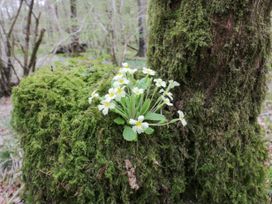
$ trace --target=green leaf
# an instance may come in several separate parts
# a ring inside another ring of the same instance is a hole
[[[149,84],[148,85],[149,81],[148,78],[143,78],[139,80],[138,80],[136,84],[137,87],[140,88],[147,89]]]
[[[135,133],[131,127],[127,126],[126,125],[123,131],[123,138],[128,141],[137,141],[137,133]]]
[[[149,135],[153,134],[154,133],[154,129],[150,127],[146,129],[145,130],[144,132]]]
[[[152,112],[148,112],[145,116],[145,120],[158,121],[162,122],[166,121],[166,119],[164,115]]]
[[[119,125],[124,125],[125,124],[125,120],[123,118],[119,117],[115,119],[114,122]]]
[[[131,111],[131,116],[135,116],[136,110],[136,106],[135,108],[136,104],[136,99],[134,95],[133,94],[130,98],[130,100],[131,108],[130,106],[131,110],[130,113]]]
[[[140,112],[140,115],[143,115],[149,110],[151,101],[150,99],[146,99],[144,102]]]
[[[118,114],[124,118],[128,118],[126,116],[126,114],[119,110],[115,108],[116,109],[111,110],[114,112]]]
[[[130,118],[132,113],[131,112],[131,106],[130,97],[125,97],[125,100],[127,112],[127,113]]]

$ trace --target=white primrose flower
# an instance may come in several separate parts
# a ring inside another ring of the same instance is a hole
[[[168,97],[169,97],[170,100],[173,100],[173,94],[171,92],[167,92],[164,94]]]
[[[128,73],[132,75],[138,70],[136,69],[129,69],[128,72]]]
[[[127,68],[129,68],[129,64],[127,63],[122,63],[122,67]]]
[[[166,82],[159,78],[160,79],[154,79],[155,83],[156,86],[159,87],[166,87]]]
[[[106,99],[100,102],[102,103],[99,105],[98,106],[99,111],[102,111],[103,115],[107,115],[109,111],[110,110],[115,108],[115,106],[114,102],[109,99]]]
[[[181,85],[177,82],[173,80],[170,80],[169,82],[169,86],[171,89],[175,87],[176,87]]]
[[[88,98],[89,105],[90,104],[91,104],[93,99],[95,98],[99,98],[99,94],[95,92],[97,91],[96,90],[92,92],[91,97]]]
[[[167,98],[163,96],[162,95],[163,103],[166,104],[168,106],[173,106],[173,103],[170,102],[169,98]]]
[[[145,130],[146,129],[150,126],[149,125],[147,122],[143,122],[144,120],[144,115],[143,117],[142,115],[138,117],[138,120],[131,119],[130,118],[129,123],[134,126],[132,127],[133,131],[139,134],[143,133]]]
[[[124,74],[121,72],[120,72],[116,74],[113,78],[114,81],[118,80],[122,78],[124,78]]]
[[[183,112],[179,110],[178,113],[179,115],[179,119],[184,127],[185,126],[187,125],[187,122],[184,117],[184,113]]]
[[[110,88],[107,95],[105,95],[105,98],[111,100],[112,100],[116,98],[116,93],[114,88]]]
[[[143,72],[144,74],[154,76],[156,73],[154,70],[146,68],[147,67],[143,67]]]
[[[130,69],[128,68],[121,68],[119,71],[119,73],[123,74],[123,75],[127,73]]]
[[[116,87],[118,88],[114,88],[116,89],[114,90],[116,95],[116,99],[117,101],[122,100],[120,99],[126,96],[126,91],[125,93],[124,87]]]
[[[135,95],[139,95],[144,93],[144,89],[138,88],[139,87],[134,87],[132,90],[132,91]]]
[[[129,66],[129,64],[127,63],[122,63],[122,68],[118,71],[123,74],[127,73],[134,74],[134,73],[136,70],[134,72],[134,69],[130,69]]]
[[[121,68],[119,71],[119,73],[123,74],[123,75],[127,73],[131,74],[131,75],[135,73],[137,70],[138,69],[125,68]]]
[[[169,91],[167,92],[163,89],[162,88],[159,92],[163,94],[163,95],[168,97],[170,100],[173,100],[173,94],[170,92]]]
[[[129,80],[123,77],[124,78],[121,78],[115,81],[113,85],[116,87],[118,87],[124,85],[129,84]]]

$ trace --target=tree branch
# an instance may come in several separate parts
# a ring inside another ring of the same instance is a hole
[[[45,29],[42,29],[40,32],[39,38],[38,39],[34,46],[30,60],[29,66],[28,67],[30,71],[32,69],[33,73],[35,71],[35,67],[36,61],[37,52],[42,41],[45,31]]]
[[[9,30],[7,34],[7,38],[9,39],[10,38],[15,25],[21,10],[23,2],[23,0],[20,0],[20,4],[14,19]]]

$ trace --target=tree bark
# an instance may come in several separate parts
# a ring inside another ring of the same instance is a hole
[[[79,36],[78,26],[77,13],[77,0],[70,0],[70,7],[71,17],[72,25],[71,29],[72,35],[72,40],[71,44],[72,52],[73,55],[78,55],[80,49]]]
[[[11,22],[11,24],[8,30],[9,31],[5,31],[5,25],[1,24],[2,31],[0,34],[2,35],[3,51],[2,53],[2,46],[0,43],[0,98],[3,94],[5,96],[9,96],[11,93],[12,85],[13,85],[11,81],[12,76],[12,72],[13,70],[16,76],[17,76],[16,70],[13,66],[12,57],[12,55],[14,51],[14,39],[12,39],[12,34],[14,30],[15,25],[17,21],[22,8],[23,2],[23,0],[20,0],[18,10],[17,8],[16,13]]]
[[[0,99],[3,96],[9,96],[11,93],[11,84],[10,80],[11,70],[7,69],[7,65],[6,67],[3,62],[2,62],[0,58]]]
[[[31,0],[29,4],[27,20],[26,26],[25,37],[24,54],[24,68],[23,72],[24,76],[27,76],[29,74],[30,70],[28,68],[29,49],[30,45],[31,26],[32,22],[32,13],[34,5],[34,0]]]
[[[266,157],[266,147],[257,120],[266,89],[265,74],[267,70],[266,63],[266,58],[270,50],[269,28],[270,24],[271,0],[230,1],[220,0],[216,1],[212,0],[205,1],[201,0],[151,0],[149,13],[150,17],[150,33],[148,54],[150,67],[157,70],[161,77],[174,79],[180,83],[181,87],[176,93],[176,100],[175,105],[176,109],[183,109],[186,113],[188,124],[186,131],[181,131],[181,136],[188,139],[187,149],[188,157],[183,165],[186,172],[187,187],[184,191],[184,197],[201,203],[266,203],[265,178],[265,171],[264,164]]]
[[[146,48],[145,31],[145,24],[146,8],[146,1],[144,0],[137,0],[138,10],[138,22],[139,40],[139,48],[136,56],[143,57],[145,57],[146,53]]]

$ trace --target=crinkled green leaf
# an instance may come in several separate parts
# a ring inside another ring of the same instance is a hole
[[[145,130],[144,132],[149,135],[153,134],[154,133],[154,129],[150,127],[146,129]]]
[[[125,120],[123,118],[119,117],[115,119],[114,118],[114,122],[119,125],[124,125],[125,124]]]
[[[127,126],[126,125],[123,131],[123,138],[128,141],[137,141],[137,133],[135,133],[131,127]]]
[[[149,79],[147,78],[141,78],[143,79],[138,80],[136,84],[137,87],[140,88],[147,89],[149,85]]]
[[[145,116],[145,120],[159,121],[162,122],[166,121],[166,119],[164,115],[152,112],[148,112]]]

